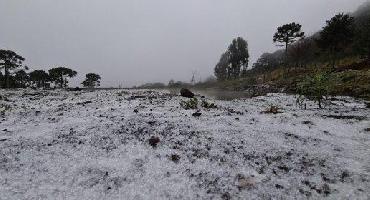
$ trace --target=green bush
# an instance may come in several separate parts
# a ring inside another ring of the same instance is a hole
[[[297,93],[301,96],[297,99],[297,103],[299,98],[299,102],[302,103],[302,101],[301,100],[303,96],[309,99],[313,100],[318,104],[319,108],[322,108],[322,104],[329,94],[330,90],[330,80],[329,82],[330,73],[324,72],[319,72],[311,76],[307,76],[304,80],[298,83],[297,88]]]
[[[180,104],[181,107],[187,110],[190,109],[197,109],[198,106],[198,102],[197,98],[191,98],[190,100],[186,101],[181,101]]]
[[[8,105],[2,104],[0,104],[0,116],[4,116],[6,112],[10,110],[12,108]]]
[[[217,108],[217,106],[213,103],[207,102],[206,100],[202,100],[201,105],[202,107],[208,109]]]

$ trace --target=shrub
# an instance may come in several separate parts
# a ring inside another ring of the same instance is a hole
[[[280,110],[280,108],[278,106],[270,105],[269,109],[268,107],[264,112],[261,113],[272,114],[277,114],[282,112],[278,110]]]
[[[300,96],[299,97],[300,101],[296,101],[301,103],[304,101],[301,101],[302,97],[305,97],[316,102],[318,104],[319,108],[322,108],[322,104],[327,97],[329,93],[330,85],[330,83],[329,79],[330,73],[324,72],[319,72],[311,76],[307,76],[303,81],[298,83],[297,92]]]
[[[207,102],[206,100],[202,100],[201,105],[202,107],[208,109],[217,108],[217,106],[213,103]]]
[[[0,116],[4,116],[6,111],[9,111],[11,108],[9,105],[1,104],[0,105]]]
[[[180,106],[187,110],[190,109],[197,109],[198,106],[198,102],[197,98],[192,98],[187,101],[182,101],[180,102]]]

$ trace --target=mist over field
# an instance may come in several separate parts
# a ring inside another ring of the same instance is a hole
[[[189,82],[195,70],[197,80],[204,80],[213,73],[213,69],[219,58],[233,38],[240,36],[246,39],[249,44],[250,58],[249,66],[253,64],[263,52],[270,52],[278,49],[272,42],[272,36],[277,26],[295,21],[301,23],[305,32],[311,34],[319,30],[332,15],[341,12],[350,12],[356,9],[365,0],[306,0],[302,1],[290,0],[277,1],[273,0],[250,1],[240,0],[188,0],[184,1],[176,0],[160,0],[156,1],[134,0],[121,1],[115,0],[102,1],[98,0],[69,0],[59,1],[37,0],[0,0],[0,23],[1,27],[0,44],[2,48],[14,50],[26,58],[26,64],[35,69],[47,69],[58,66],[65,66],[73,68],[79,72],[78,77],[71,81],[72,86],[78,86],[84,78],[82,74],[90,72],[98,73],[103,77],[101,85],[105,87],[122,85],[127,87],[148,82],[160,82],[167,83],[171,79]]]
[[[370,0],[226,0],[7,0],[0,0],[0,200],[45,199],[79,199],[83,200],[120,199],[136,200],[211,199],[229,200],[236,199],[347,199],[370,200]]]

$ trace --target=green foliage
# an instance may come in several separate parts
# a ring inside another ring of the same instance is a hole
[[[4,116],[7,111],[11,110],[11,107],[9,105],[1,104],[0,105],[0,116]]]
[[[31,81],[34,86],[39,87],[37,88],[43,87],[45,88],[50,80],[50,77],[48,73],[43,70],[35,70],[31,72],[30,71],[29,76]]]
[[[197,109],[198,105],[198,99],[196,98],[192,98],[187,101],[181,101],[180,104],[181,107],[187,110],[190,109]]]
[[[54,81],[55,84],[60,86],[60,88],[66,88],[68,84],[68,82],[67,78],[71,78],[77,75],[77,72],[71,69],[63,67],[56,67],[58,68],[53,68],[49,70],[49,74],[52,81]]]
[[[355,39],[355,43],[354,47],[356,52],[363,57],[364,57],[370,60],[370,16],[367,18],[368,19],[361,22],[359,22],[359,24],[356,29]]]
[[[211,103],[203,99],[201,103],[201,107],[208,109],[218,108],[217,107],[214,103]]]
[[[221,55],[221,57],[219,61],[216,65],[214,70],[215,76],[216,76],[218,80],[223,81],[229,78],[228,69],[229,71],[229,58],[230,56],[228,51]]]
[[[278,51],[274,53],[263,53],[258,60],[254,63],[252,68],[250,71],[250,72],[259,73],[263,73],[276,68],[280,65],[281,65],[283,60],[282,57],[283,54],[282,51]]]
[[[286,24],[277,28],[277,32],[275,33],[273,37],[273,41],[279,43],[283,43],[285,44],[286,52],[287,54],[288,49],[288,45],[294,42],[299,38],[303,38],[304,36],[304,32],[301,31],[302,26],[300,24],[293,22],[294,23]]]
[[[14,79],[15,87],[17,87],[24,88],[28,86],[29,79],[29,75],[23,70],[18,70],[20,71],[15,72]]]
[[[279,107],[274,105],[270,105],[263,113],[270,114],[276,114],[281,113],[280,109]]]
[[[317,55],[315,55],[316,46],[313,39],[309,38],[305,38],[299,40],[293,44],[291,46],[288,51],[287,60],[289,62],[287,63],[296,67],[306,67],[309,62],[317,57]]]
[[[322,104],[324,100],[329,95],[330,85],[329,78],[330,74],[326,72],[320,72],[318,73],[317,73],[312,76],[307,76],[302,82],[298,83],[297,92],[300,95],[299,99],[303,96],[309,99],[313,100],[317,103],[318,103],[319,108],[322,108]]]
[[[93,88],[99,86],[100,86],[100,82],[101,78],[100,75],[93,73],[89,73],[85,75],[87,76],[86,77],[85,79],[82,83],[82,84],[84,87]]]
[[[353,42],[354,32],[354,18],[348,15],[343,14],[338,14],[326,22],[326,25],[320,33],[320,38],[316,40],[317,43],[320,48],[325,51],[328,52],[331,57],[332,62],[332,67],[334,67],[338,54],[342,52],[346,48]]]
[[[229,60],[230,66],[229,73],[229,77],[236,78],[240,77],[241,69],[245,69],[248,65],[249,58],[248,45],[247,41],[240,37],[239,37],[235,39],[234,39],[228,48],[228,50],[230,53]]]
[[[10,50],[4,50],[0,49],[0,69],[4,69],[4,79],[5,85],[4,83],[5,88],[10,88],[10,78],[12,71],[22,66],[22,64],[25,59],[21,56],[14,52]]]
[[[240,77],[241,75],[241,70],[246,71],[247,65],[248,67],[249,58],[248,45],[247,41],[240,37],[236,38],[232,42],[229,46],[227,51],[223,54],[222,55],[219,61],[215,67],[215,76],[216,76],[218,80],[235,79]]]

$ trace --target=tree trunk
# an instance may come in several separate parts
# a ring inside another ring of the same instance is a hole
[[[333,50],[332,48],[331,53],[332,51],[331,55],[332,53],[332,71],[335,71],[335,67],[337,54],[334,48]]]
[[[285,55],[287,59],[288,56],[288,42],[286,42]]]
[[[61,75],[60,78],[60,88],[63,88],[63,75]]]
[[[5,81],[5,88],[9,88],[9,71],[7,66],[5,63],[4,67],[4,71]]]

